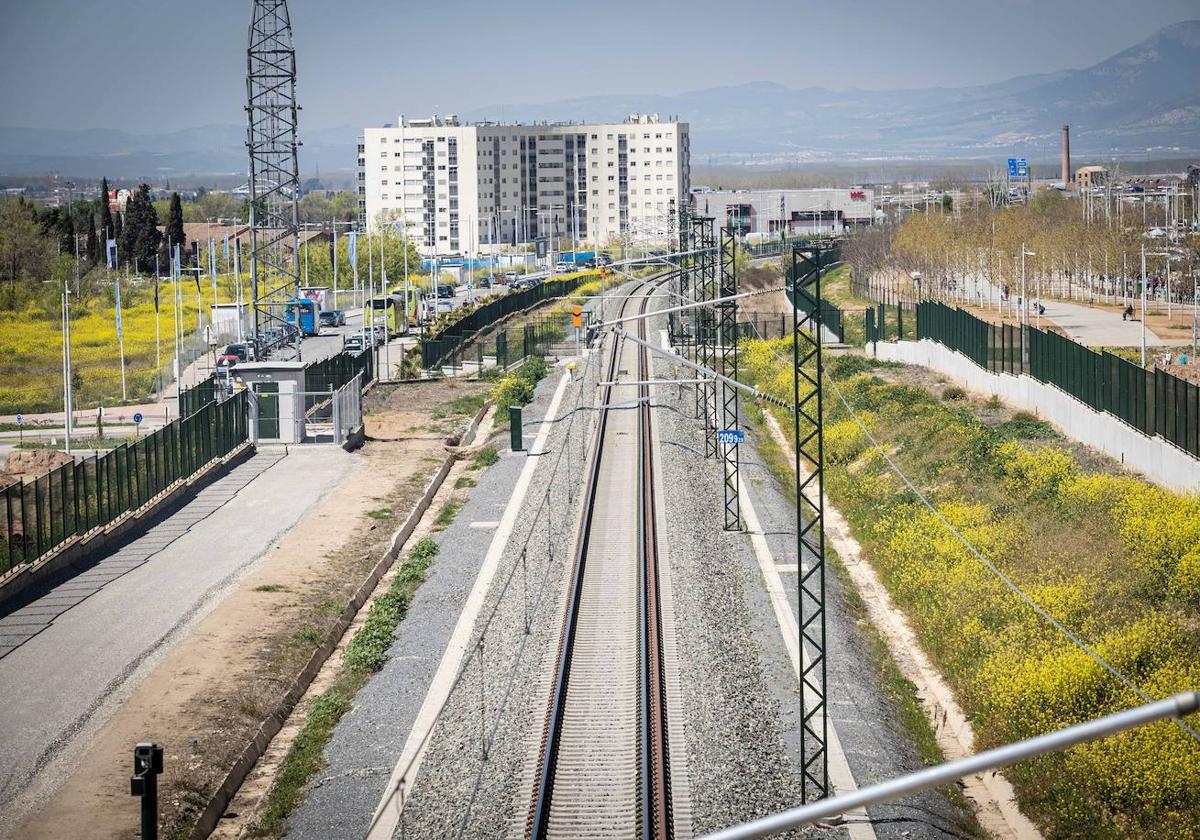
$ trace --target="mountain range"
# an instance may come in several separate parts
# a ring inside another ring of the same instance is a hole
[[[615,121],[635,112],[674,116],[690,123],[693,159],[714,162],[796,163],[876,158],[948,160],[963,158],[1000,158],[1013,153],[1047,161],[1056,158],[1061,124],[1071,124],[1075,157],[1192,155],[1200,150],[1200,19],[1170,25],[1141,42],[1089,68],[1020,77],[990,85],[899,90],[832,90],[818,87],[796,88],[765,81],[665,95],[616,95],[584,97],[537,104],[499,105],[460,114],[466,120],[484,120],[501,114],[517,120]],[[126,178],[245,172],[245,130],[242,126],[212,125],[165,134],[104,130],[54,130],[0,127],[0,175],[34,175],[55,172],[77,176]],[[302,127],[301,165],[305,173],[354,169],[357,126],[343,126],[310,131]]]

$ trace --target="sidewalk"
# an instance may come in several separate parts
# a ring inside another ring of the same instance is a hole
[[[278,535],[290,529],[351,467],[353,460],[335,446],[293,449],[287,457],[265,450],[203,491],[191,502],[121,550],[1,620],[4,646],[0,662],[0,683],[6,687],[6,702],[0,705],[0,759],[6,769],[0,778],[0,836],[12,827],[12,802],[36,776],[60,774],[45,768],[60,755],[70,762],[87,744],[90,730],[110,715],[126,691],[140,679],[141,667],[177,641],[183,631],[225,595],[230,582],[263,555]]]
[[[1083,305],[1054,300],[1044,300],[1045,313],[1041,318],[1050,320],[1066,331],[1071,338],[1086,346],[1141,346],[1143,327],[1142,321],[1124,320],[1116,313]],[[1147,327],[1145,333],[1147,346],[1163,346],[1164,342]],[[1036,317],[1031,315],[1031,320],[1036,321]]]
[[[1043,321],[1048,321],[1064,330],[1070,338],[1088,347],[1118,347],[1141,346],[1143,325],[1140,320],[1123,320],[1117,312],[1064,301],[1045,298],[1040,301],[1045,310],[1041,317]],[[987,300],[986,307],[994,307],[1001,298],[1001,290],[985,278],[978,278],[978,287],[983,290]],[[1146,332],[1146,346],[1164,346],[1165,342],[1147,327]],[[1030,308],[1027,315],[1028,323],[1037,324],[1037,314],[1032,305],[1037,299],[1035,294],[1031,294],[1026,304]],[[1000,306],[1006,310],[1014,306],[1019,294],[1010,290],[1014,302],[1001,302]]]

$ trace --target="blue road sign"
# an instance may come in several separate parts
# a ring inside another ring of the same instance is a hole
[[[1009,177],[1020,178],[1025,178],[1028,174],[1028,166],[1027,159],[1023,158],[1007,158],[1008,170]]]
[[[143,421],[143,416],[139,411],[133,415],[133,420],[135,424],[139,424]]]
[[[23,425],[24,420],[23,415],[17,414],[15,420],[17,425]]]
[[[743,430],[733,429],[725,429],[717,431],[718,442],[723,445],[732,445],[744,443],[745,436]]]

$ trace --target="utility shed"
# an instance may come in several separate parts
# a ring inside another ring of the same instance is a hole
[[[303,441],[305,429],[305,363],[296,361],[263,361],[238,363],[231,374],[251,392],[250,407],[250,436],[256,442],[299,443]]]

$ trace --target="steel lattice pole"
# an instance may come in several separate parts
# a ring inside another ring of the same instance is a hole
[[[254,338],[257,352],[265,351],[260,333],[266,324],[285,325],[287,301],[300,296],[299,237],[298,107],[296,97],[296,65],[287,0],[255,0],[248,38],[247,61],[247,146],[249,158],[250,234],[250,264],[254,317]],[[297,312],[295,343],[296,359],[300,359],[301,320]]]
[[[737,312],[737,301],[729,298],[737,294],[736,261],[736,230],[722,226],[720,240],[720,281],[719,296],[727,301],[719,305],[720,324],[721,374],[736,382],[738,375]],[[722,442],[724,485],[724,529],[729,530],[740,530],[739,477],[739,444],[734,440]],[[722,430],[738,432],[739,426],[737,390],[726,382],[721,383]]]
[[[823,487],[822,373],[820,286],[822,250],[817,246],[806,249],[793,248],[790,282],[793,311],[794,419],[797,514],[797,560],[799,572],[799,626],[801,653],[801,738],[802,802],[825,797],[829,792],[828,778],[826,682],[826,636]]]
[[[699,269],[695,281],[697,288],[696,300],[709,302],[717,297],[717,256],[713,233],[713,217],[695,217],[693,221],[694,241]],[[716,317],[710,306],[697,307],[698,333],[698,363],[711,370],[716,368]],[[718,454],[716,437],[718,414],[715,381],[706,381],[699,386],[700,404],[705,430],[705,457],[713,457]]]

